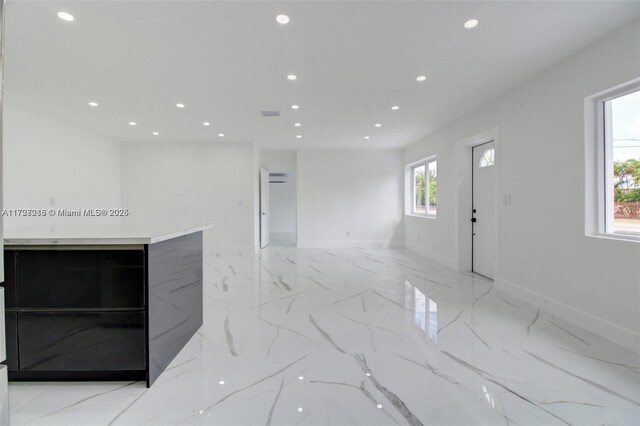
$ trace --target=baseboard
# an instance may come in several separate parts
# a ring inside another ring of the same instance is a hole
[[[617,344],[636,353],[640,353],[640,335],[632,331],[586,312],[580,310],[518,285],[502,279],[497,279],[495,282],[495,288],[520,299],[544,310],[555,316]]]
[[[402,244],[386,241],[299,241],[297,243],[297,248],[398,248],[403,247]]]
[[[418,245],[411,243],[406,243],[405,248],[415,253],[425,257],[435,262],[443,265],[454,270],[458,270],[458,265],[457,260],[443,255],[440,253],[425,249]]]

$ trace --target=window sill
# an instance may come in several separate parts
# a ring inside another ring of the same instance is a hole
[[[635,243],[640,243],[640,235],[636,236],[637,235],[619,234],[593,234],[591,235],[587,235],[587,237],[602,239]]]
[[[431,219],[435,219],[438,217],[435,215],[422,215],[410,213],[405,213],[405,216],[415,217],[416,218]]]

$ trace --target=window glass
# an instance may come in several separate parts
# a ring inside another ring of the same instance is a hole
[[[428,179],[429,195],[428,214],[436,215],[437,209],[437,161],[433,161],[428,164],[428,172],[429,170]]]
[[[413,168],[414,196],[414,203],[413,212],[420,214],[425,214],[426,210],[426,176],[425,172],[426,166],[422,165],[417,167]]]
[[[495,164],[494,158],[495,152],[494,148],[493,148],[486,150],[483,154],[480,160],[479,165],[480,168],[492,166]]]
[[[607,195],[605,199],[607,212],[606,231],[612,233],[640,235],[640,90],[605,102],[605,156],[607,176]]]

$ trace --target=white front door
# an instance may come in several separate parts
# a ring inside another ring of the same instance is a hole
[[[472,195],[473,199],[472,204],[473,213],[472,217],[472,270],[477,273],[489,278],[494,279],[494,203],[495,156],[494,143],[490,142],[473,147],[473,175],[472,182],[473,188]]]
[[[269,174],[269,170],[262,168],[260,170],[260,247],[264,248],[269,245]]]

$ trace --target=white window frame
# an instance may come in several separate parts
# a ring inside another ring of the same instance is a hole
[[[640,236],[630,234],[616,233],[611,229],[614,217],[612,194],[614,186],[613,178],[613,158],[612,129],[607,124],[611,122],[611,113],[609,101],[640,90],[640,77],[626,83],[585,99],[586,169],[586,211],[585,222],[587,235],[615,239],[640,242]]]
[[[438,193],[436,192],[436,213],[429,213],[429,198],[428,189],[430,185],[429,174],[429,165],[435,162],[437,171],[437,156],[431,156],[422,160],[410,164],[406,166],[405,178],[406,192],[405,215],[435,219],[437,216],[437,207]],[[425,166],[425,191],[427,191],[426,195],[425,212],[423,213],[415,211],[415,196],[416,192],[414,174],[414,169]]]

